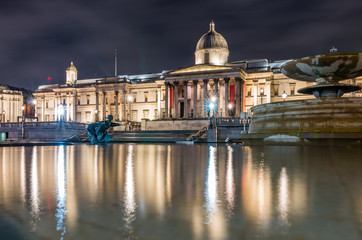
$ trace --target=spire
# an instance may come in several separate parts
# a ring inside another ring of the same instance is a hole
[[[213,21],[214,20],[211,20],[210,25],[210,30],[208,31],[215,31],[215,25]]]

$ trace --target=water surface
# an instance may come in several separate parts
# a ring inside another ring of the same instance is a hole
[[[0,229],[1,239],[330,239],[362,239],[362,154],[359,148],[280,147],[276,146],[254,147],[235,145],[193,145],[114,144],[99,146],[93,146],[85,145],[63,146],[10,147],[0,148]]]

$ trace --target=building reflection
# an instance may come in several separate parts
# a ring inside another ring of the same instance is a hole
[[[87,225],[87,234],[96,236],[98,228],[111,229],[115,233],[109,238],[116,238],[123,233],[126,238],[136,238],[138,229],[144,230],[149,222],[165,228],[172,228],[175,220],[185,229],[185,238],[202,239],[229,239],[230,230],[237,221],[247,224],[249,230],[262,234],[275,229],[285,234],[290,230],[294,219],[302,219],[308,214],[310,204],[317,193],[315,183],[309,180],[319,177],[297,148],[247,147],[235,145],[198,145],[192,146],[168,145],[114,144],[95,146],[86,145],[70,146],[54,146],[10,148],[0,148],[0,203],[4,211],[10,211],[17,219],[22,219],[29,231],[40,231],[40,227],[47,230],[43,238],[61,238],[77,239],[83,234],[81,228]],[[313,162],[314,166],[324,167],[320,164]],[[150,234],[149,239],[158,237]],[[292,156],[298,160],[290,160]]]

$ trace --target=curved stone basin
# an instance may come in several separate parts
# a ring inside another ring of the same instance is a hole
[[[249,129],[249,133],[277,133],[281,134],[300,133],[358,133],[362,132],[362,98],[353,97],[347,98],[344,98],[311,99],[279,102],[258,105],[251,108],[252,114],[252,122]]]
[[[337,82],[341,80],[353,78],[357,77],[362,75],[362,53],[332,53],[330,54],[318,55],[296,59],[286,63],[282,67],[282,73],[287,76],[294,79],[313,82]]]

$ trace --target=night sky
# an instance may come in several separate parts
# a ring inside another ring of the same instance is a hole
[[[217,32],[221,33],[228,42],[230,52],[229,61],[265,58],[271,61],[296,58],[328,52],[334,46],[341,52],[362,52],[362,0],[239,0],[209,1],[193,0],[96,0],[77,1],[73,0],[50,1],[30,0],[1,0],[0,8],[0,83],[35,90],[39,85],[48,84],[48,76],[52,77],[52,83],[65,83],[65,70],[73,60],[78,70],[78,79],[108,76],[114,75],[114,49],[118,49],[118,74],[136,74],[157,72],[188,66],[194,64],[194,53],[197,41],[209,28],[209,21],[214,20]]]

